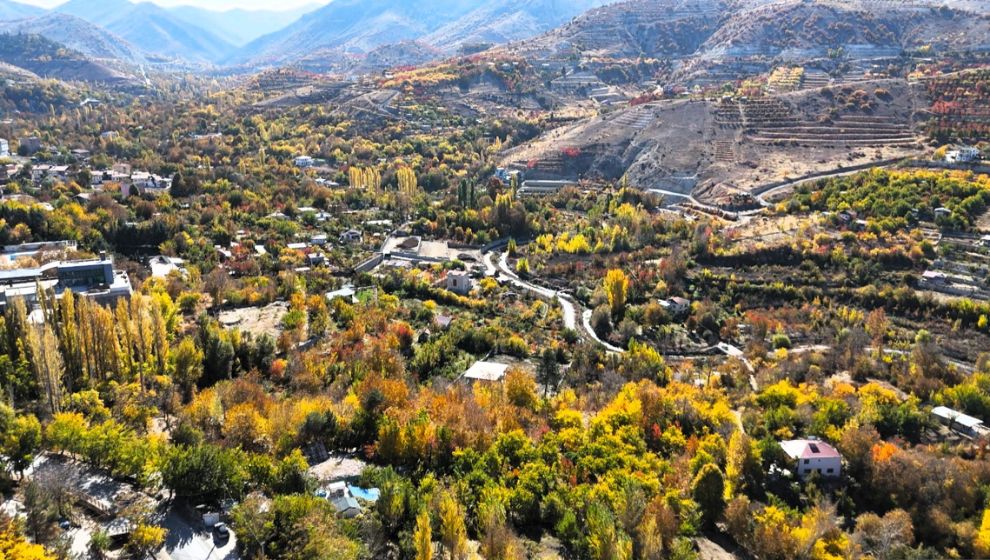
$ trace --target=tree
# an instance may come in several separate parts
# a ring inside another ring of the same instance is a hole
[[[417,514],[415,531],[413,537],[415,549],[415,556],[416,560],[433,560],[432,534],[431,523],[429,514],[425,508]]]
[[[166,535],[166,530],[161,527],[145,523],[138,523],[132,530],[130,534],[127,546],[137,558],[145,558],[161,548],[164,543]]]
[[[186,401],[191,397],[193,389],[203,373],[203,367],[204,353],[197,347],[193,338],[185,337],[171,352],[170,359],[175,383],[183,389]]]
[[[560,368],[557,359],[557,353],[555,349],[548,347],[540,353],[540,360],[537,367],[537,379],[540,384],[544,386],[544,395],[548,396],[552,390],[555,390],[561,379]]]
[[[0,512],[0,558],[7,560],[55,560],[54,556],[49,555],[43,546],[31,543],[26,540],[16,522]]]
[[[714,463],[706,463],[697,474],[692,483],[692,494],[694,499],[698,504],[701,511],[703,521],[707,526],[712,527],[722,514],[725,508],[724,489],[724,478],[720,469]]]
[[[629,281],[626,275],[622,270],[617,269],[613,269],[608,271],[603,281],[603,287],[606,294],[612,317],[616,319],[621,319],[624,313],[629,285]]]
[[[736,494],[751,492],[758,487],[763,471],[759,456],[749,437],[742,430],[737,430],[731,435],[728,447],[725,478],[726,482],[726,498],[731,500]]]
[[[447,552],[449,560],[463,560],[467,554],[467,546],[466,529],[464,521],[464,512],[454,496],[447,492],[440,498],[439,509],[441,536],[440,541]]]
[[[51,327],[47,324],[28,329],[28,340],[31,356],[31,362],[34,369],[38,384],[43,389],[43,399],[48,410],[53,416],[62,410],[63,388],[63,377],[64,370],[62,358],[58,345],[58,341]]]
[[[15,418],[10,424],[2,437],[0,449],[12,464],[13,468],[23,477],[23,472],[33,462],[35,454],[41,447],[41,424],[34,415],[23,415]]]
[[[872,513],[866,513],[859,516],[856,520],[855,530],[853,534],[853,539],[860,547],[864,553],[868,554],[877,560],[884,560],[895,557],[901,552],[910,547],[914,540],[913,525],[910,514],[900,508],[888,512],[882,517]],[[983,523],[987,530],[987,536],[990,537],[990,515],[984,514]],[[986,557],[990,552],[990,546],[976,552],[982,557]]]
[[[243,458],[241,454],[234,450],[227,450],[207,444],[197,446],[173,448],[165,458],[161,467],[162,483],[177,496],[203,502],[218,502],[225,498],[238,498],[242,492],[245,479]]]

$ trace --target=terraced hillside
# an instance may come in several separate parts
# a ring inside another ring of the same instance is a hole
[[[708,101],[687,99],[647,103],[550,131],[539,139],[504,154],[503,164],[525,170],[528,178],[593,179],[615,180],[625,175],[631,184],[648,189],[660,189],[715,200],[773,181],[918,152],[921,139],[917,124],[927,104],[922,87],[895,79],[829,87],[755,98],[726,98]]]
[[[928,133],[943,142],[955,139],[971,142],[990,139],[990,69],[982,69],[941,76],[927,81],[926,85],[931,102],[932,118],[928,125]]]

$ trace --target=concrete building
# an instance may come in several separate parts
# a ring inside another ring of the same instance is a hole
[[[15,298],[22,297],[30,310],[38,303],[38,287],[47,290],[52,290],[57,298],[61,298],[68,289],[78,295],[91,298],[102,304],[111,304],[121,297],[129,298],[132,293],[132,288],[126,272],[114,270],[112,260],[104,254],[98,259],[71,261],[56,261],[37,267],[0,271],[0,307],[5,306]]]
[[[470,293],[473,288],[473,281],[468,272],[460,271],[449,271],[446,277],[445,284],[446,289],[452,292],[463,295]]]
[[[805,478],[815,473],[827,478],[839,477],[841,473],[841,456],[835,448],[825,442],[815,439],[798,439],[779,442],[781,447],[794,464],[796,474],[801,478]]]
[[[0,138],[0,157],[8,157],[11,155],[10,152],[9,143],[7,139]]]

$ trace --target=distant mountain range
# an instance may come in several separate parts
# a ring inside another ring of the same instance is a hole
[[[848,48],[860,58],[895,55],[904,49],[925,45],[953,49],[981,49],[990,47],[989,0],[920,0],[910,3],[857,0],[822,2],[806,0],[627,0],[609,4],[607,0],[337,0],[288,11],[210,10],[188,6],[167,8],[148,2],[134,3],[128,0],[71,0],[49,11],[10,0],[0,0],[0,33],[39,35],[109,66],[136,65],[158,68],[255,70],[268,67],[294,66],[312,71],[350,72],[411,64],[511,43],[508,53],[532,59],[579,57],[591,58],[679,59],[682,70],[704,72],[719,61],[737,57],[782,57],[793,60],[825,56],[832,50]]]
[[[242,10],[215,11],[191,6],[165,8],[149,2],[134,3],[127,0],[72,0],[48,10],[10,0],[0,0],[0,31],[38,34],[97,58],[112,57],[131,64],[175,59],[193,63],[213,65],[232,55],[242,46],[259,37],[284,28],[305,13],[320,7],[317,3],[290,10]]]
[[[333,49],[345,52],[367,52],[386,44],[415,40],[450,51],[466,43],[496,43],[528,37],[551,29],[590,8],[603,4],[605,0],[435,0],[428,2],[417,0],[334,0],[330,4],[307,14],[285,28],[251,42],[226,61],[235,64],[280,64],[306,57],[315,51]]]

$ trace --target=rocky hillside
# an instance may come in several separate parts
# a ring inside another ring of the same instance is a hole
[[[0,38],[0,61],[25,70],[44,78],[51,78],[63,81],[77,81],[101,83],[116,85],[127,85],[134,82],[134,77],[96,61],[90,59],[81,53],[68,48],[38,35],[1,33]]]
[[[139,47],[144,51],[163,57],[174,57],[196,62],[211,63],[221,60],[234,50],[233,46],[205,28],[192,24],[154,4],[146,2],[134,4],[125,0],[70,0],[56,8],[56,12],[75,16],[97,25]]]
[[[789,176],[794,177],[818,171],[916,152],[919,148],[921,114],[928,106],[923,89],[898,79],[829,87],[778,95],[710,101],[684,99],[654,102],[626,108],[559,128],[504,154],[502,165],[526,170],[527,178],[596,178],[614,181],[625,175],[631,184],[647,189],[657,189],[715,199]]]
[[[141,64],[146,62],[145,54],[123,39],[75,16],[57,13],[48,13],[37,17],[7,21],[0,21],[0,32],[11,34],[32,34],[39,35],[77,51],[91,58],[124,62],[130,64]]]
[[[858,58],[899,55],[903,50],[929,45],[937,49],[954,50],[979,49],[990,45],[990,20],[985,12],[964,11],[962,7],[972,8],[973,2],[901,2],[882,0],[847,2],[785,0],[781,1],[749,0],[629,0],[589,11],[572,22],[542,36],[512,46],[513,51],[527,53],[530,57],[565,58],[573,56],[620,58],[634,57],[717,60],[733,57],[784,57],[798,59],[828,56],[839,48],[846,55]]]

